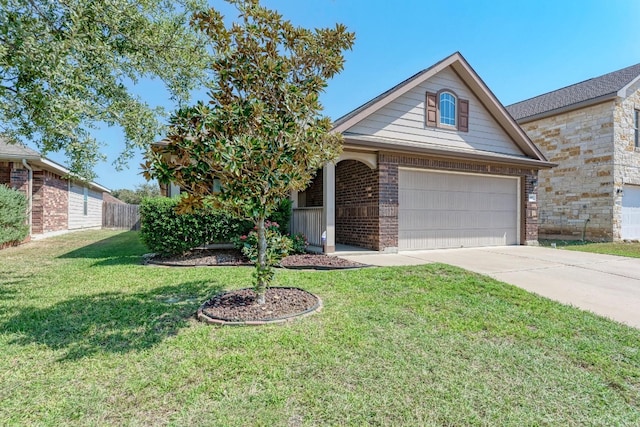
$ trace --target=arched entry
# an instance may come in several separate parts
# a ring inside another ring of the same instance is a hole
[[[335,168],[335,243],[378,250],[379,246],[379,186],[378,173],[375,163],[366,158],[352,159],[340,159]]]
[[[378,217],[378,186],[377,153],[345,152],[339,157],[337,164],[329,163],[317,172],[315,177],[305,191],[292,194],[294,207],[292,216],[291,229],[293,233],[299,232],[304,233],[311,245],[320,248],[324,245],[327,252],[334,252],[336,243],[373,249],[379,249],[378,232],[379,228]],[[321,238],[324,233],[325,239],[324,243]]]

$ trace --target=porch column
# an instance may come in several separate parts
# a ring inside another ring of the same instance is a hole
[[[327,163],[323,169],[323,229],[326,234],[326,240],[324,249],[325,253],[331,253],[335,252],[335,164],[331,163]]]

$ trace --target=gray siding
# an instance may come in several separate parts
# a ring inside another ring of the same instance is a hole
[[[369,135],[397,141],[419,142],[431,145],[484,151],[514,155],[522,155],[521,151],[487,111],[464,83],[450,68],[446,68],[431,78],[350,128],[346,133],[351,134]],[[451,89],[459,98],[469,100],[470,113],[469,120],[469,132],[460,132],[453,130],[425,127],[425,98],[426,92],[436,92],[442,89]]]
[[[82,185],[78,183],[71,183],[69,189],[69,229],[76,229],[98,227],[102,227],[102,193],[94,191]],[[85,188],[86,188],[87,204],[87,209],[85,215]]]

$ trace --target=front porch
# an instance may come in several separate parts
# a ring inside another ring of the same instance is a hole
[[[348,152],[342,154],[336,163],[329,163],[319,170],[315,178],[304,192],[291,194],[293,209],[291,221],[291,233],[304,233],[310,246],[310,250],[327,253],[343,252],[348,253],[367,251],[378,252],[379,234],[380,225],[378,213],[379,197],[379,182],[376,153]]]

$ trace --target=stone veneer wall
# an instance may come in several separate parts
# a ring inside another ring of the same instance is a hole
[[[65,230],[68,228],[68,183],[59,176],[48,171],[34,171],[33,178],[33,211],[32,218],[33,222],[32,226],[34,235],[47,232]]]
[[[615,190],[622,190],[624,184],[631,185],[640,185],[640,149],[635,147],[635,123],[634,110],[640,110],[640,83],[637,83],[629,89],[633,93],[620,101],[616,102],[613,119],[614,119],[614,135],[616,143],[614,153],[614,182]],[[622,214],[621,210],[622,204],[622,193],[614,190],[613,195],[614,199],[613,208],[613,239],[617,240],[621,239],[621,234]]]
[[[613,102],[607,102],[527,123],[520,125],[549,161],[559,164],[554,169],[540,171],[538,184],[539,230],[541,237],[552,237],[581,238],[584,224],[588,218],[585,237],[589,240],[610,240],[614,237],[612,220],[614,200],[614,160],[613,155],[614,125]]]
[[[355,160],[343,160],[336,165],[336,226],[335,237],[336,243],[351,245],[380,250],[378,210],[378,171],[370,169],[367,165]]]

